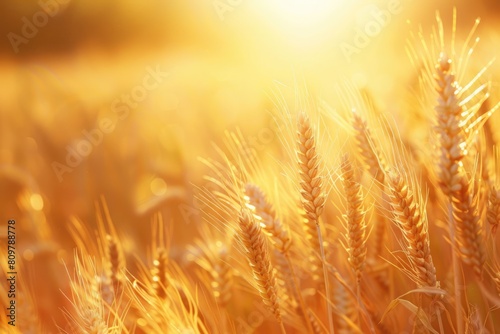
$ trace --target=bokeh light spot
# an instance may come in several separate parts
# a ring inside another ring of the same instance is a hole
[[[44,204],[43,199],[40,194],[35,194],[37,193],[30,195],[30,203],[32,207],[35,211],[41,211],[43,208]]]

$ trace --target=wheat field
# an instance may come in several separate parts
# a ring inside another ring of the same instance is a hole
[[[39,27],[37,35],[16,43],[8,33],[9,47],[0,49],[4,88],[0,93],[0,232],[1,241],[0,328],[3,333],[363,333],[500,333],[500,246],[497,229],[500,222],[499,67],[498,4],[486,1],[476,6],[465,1],[419,4],[407,0],[349,4],[340,1],[276,2],[215,1],[195,9],[188,3],[148,4],[122,3],[112,20],[97,2],[60,4],[29,15],[55,20]],[[67,17],[97,24],[77,37],[78,44],[63,39],[49,52],[50,41],[59,26],[72,36],[79,26],[65,21]],[[128,21],[125,43],[111,25]],[[2,27],[20,30],[14,18],[6,19]],[[2,56],[14,48],[16,56]],[[20,4],[9,9],[21,13]],[[274,13],[274,2],[283,6]]]

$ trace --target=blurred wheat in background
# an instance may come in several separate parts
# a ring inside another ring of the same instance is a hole
[[[498,54],[500,6],[494,1],[446,1],[427,3],[407,0],[369,1],[283,0],[233,1],[117,1],[41,0],[37,2],[3,2],[0,6],[3,41],[0,45],[0,232],[1,243],[0,330],[9,333],[500,333],[500,268],[497,230],[500,219],[500,153],[497,142],[500,68],[494,58]],[[8,230],[15,220],[15,280],[11,274],[13,238]],[[13,300],[16,306],[15,324],[8,312]]]

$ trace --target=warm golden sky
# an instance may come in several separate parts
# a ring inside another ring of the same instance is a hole
[[[273,80],[286,80],[292,71],[322,89],[344,75],[363,84],[372,81],[389,90],[394,84],[384,79],[388,67],[408,63],[403,47],[410,29],[407,20],[429,29],[434,20],[434,11],[439,8],[445,22],[450,22],[452,6],[458,7],[458,26],[467,32],[476,16],[483,16],[483,27],[492,27],[497,20],[499,8],[495,1],[472,2],[463,0],[430,2],[404,0],[374,1],[317,0],[313,1],[295,0],[247,1],[243,0],[167,1],[108,1],[47,0],[38,2],[2,2],[0,28],[4,37],[0,46],[0,58],[31,64],[59,64],[67,70],[78,72],[80,67],[102,66],[112,72],[125,72],[119,67],[124,64],[145,61],[158,57],[170,62],[178,68],[198,71],[197,66],[207,69],[215,76],[223,77],[239,75],[267,83]],[[372,37],[363,39],[356,32],[372,29]],[[492,34],[482,34],[486,43],[499,37]],[[107,70],[91,74],[107,76]],[[208,75],[205,70],[198,75]],[[133,72],[133,65],[126,66]]]

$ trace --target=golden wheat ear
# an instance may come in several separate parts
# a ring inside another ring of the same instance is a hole
[[[292,243],[291,239],[288,232],[278,218],[273,206],[268,201],[262,189],[256,185],[248,183],[245,187],[245,197],[248,208],[252,210],[252,211],[263,225],[264,229],[272,238],[273,243],[277,249],[284,253],[287,253]]]
[[[460,105],[457,94],[458,88],[455,76],[451,71],[451,60],[445,53],[441,53],[440,57],[436,66],[435,74],[436,90],[438,94],[437,105],[435,108],[437,115],[437,124],[436,129],[440,139],[441,156],[439,162],[439,170],[438,174],[440,186],[445,194],[451,196],[451,194],[458,186],[459,163],[464,157],[464,146],[466,139],[461,125],[463,109]]]
[[[281,276],[283,283],[287,282],[289,286],[282,289],[285,291],[290,291],[292,300],[297,301],[300,307],[298,311],[302,318],[305,325],[309,332],[314,331],[310,320],[307,316],[307,308],[303,299],[302,292],[292,260],[290,249],[292,244],[292,240],[288,231],[283,225],[277,216],[276,212],[271,204],[267,199],[263,191],[256,185],[248,183],[245,187],[245,199],[247,203],[247,207],[254,213],[255,218],[261,225],[266,233],[270,236],[275,248],[279,253],[275,257],[278,269],[282,271],[277,274]],[[315,268],[319,268],[320,262]],[[319,239],[313,238],[317,241]]]
[[[451,213],[450,217],[456,236],[455,246],[458,251],[463,262],[471,266],[478,277],[482,275],[482,268],[485,261],[485,254],[483,242],[481,215],[479,211],[478,197],[467,177],[463,161],[467,154],[467,146],[468,140],[464,126],[468,122],[464,118],[465,112],[460,101],[459,88],[452,70],[452,61],[445,53],[441,53],[435,71],[436,90],[438,95],[436,110],[438,124],[436,128],[440,141],[440,156],[438,173],[439,183],[444,194],[448,196],[451,206]]]
[[[196,273],[202,283],[213,296],[217,304],[221,309],[225,308],[232,298],[234,281],[233,278],[235,270],[232,266],[230,248],[233,240],[227,240],[227,237],[217,234],[207,225],[203,225],[199,227],[200,237],[195,240],[194,245],[187,246],[193,260],[202,270]],[[226,239],[226,243],[222,241]]]
[[[497,229],[500,222],[500,190],[498,190],[496,186],[492,186],[492,187],[488,196],[487,215],[487,220],[490,226],[492,234],[496,234]]]
[[[352,126],[355,131],[355,139],[362,158],[373,178],[379,182],[379,185],[384,185],[385,173],[386,166],[380,150],[372,135],[371,131],[366,120],[355,110],[352,111]]]
[[[478,191],[473,189],[472,185],[466,180],[465,176],[459,177],[459,190],[453,193],[452,202],[452,206],[453,218],[455,226],[457,241],[457,247],[463,262],[472,268],[477,277],[482,277],[484,263],[486,262],[485,242],[483,234],[482,222],[479,201],[479,195]]]
[[[73,277],[70,282],[71,293],[71,297],[67,297],[71,305],[71,310],[65,310],[65,315],[69,322],[75,333],[91,333],[102,334],[107,333],[110,329],[105,313],[105,302],[102,297],[100,289],[100,284],[95,265],[90,256],[81,255],[75,254],[75,272]]]
[[[323,238],[319,220],[324,208],[327,197],[323,188],[323,177],[320,173],[320,158],[317,152],[317,145],[314,132],[316,131],[311,124],[309,117],[304,111],[298,114],[297,125],[297,134],[298,138],[297,143],[297,156],[299,169],[302,203],[309,224],[316,224],[317,238],[322,262],[326,299],[329,327],[330,332],[334,332],[334,327],[332,306],[329,301],[330,295],[329,278],[323,242]],[[307,227],[312,230],[312,225]]]
[[[319,159],[316,152],[315,140],[309,117],[304,113],[300,113],[298,121],[298,146],[297,155],[299,167],[301,205],[300,212],[302,217],[303,227],[310,249],[311,256],[310,257],[313,280],[317,282],[321,280],[321,273],[322,263],[321,252],[322,245],[318,236],[319,223],[318,219],[320,214],[323,209],[325,200],[322,190],[322,180],[319,174]],[[313,197],[313,191],[316,197]]]
[[[271,263],[269,252],[267,248],[265,237],[262,232],[260,225],[256,221],[252,213],[248,209],[244,208],[240,211],[239,220],[239,235],[246,251],[248,260],[252,268],[255,281],[257,287],[264,303],[268,307],[275,317],[278,322],[283,326],[280,305],[276,280]]]
[[[433,262],[430,247],[430,240],[426,213],[420,195],[411,186],[411,182],[408,182],[402,174],[392,169],[387,175],[388,181],[389,193],[393,215],[395,220],[402,231],[406,242],[406,253],[410,261],[414,276],[413,278],[419,287],[440,287],[436,277],[436,269]],[[414,188],[417,185],[413,184]]]
[[[366,232],[365,211],[363,207],[363,195],[361,190],[361,186],[356,180],[351,160],[347,154],[342,157],[341,168],[345,196],[347,204],[347,211],[345,215],[347,233],[346,237],[348,242],[349,264],[355,273],[357,284],[360,282],[365,263],[367,251],[366,242],[367,237]]]
[[[319,224],[319,218],[323,210],[326,201],[326,197],[322,189],[323,180],[319,172],[320,159],[317,152],[314,130],[306,113],[300,113],[298,119],[298,147],[297,154],[299,165],[301,192],[304,208],[309,219],[316,224]]]
[[[159,248],[156,253],[156,257],[153,261],[152,278],[152,286],[154,290],[155,295],[162,299],[166,298],[168,285],[167,269],[169,258],[167,250],[163,248]]]
[[[124,274],[126,266],[125,257],[121,242],[119,238],[112,220],[106,203],[104,199],[102,199],[102,213],[100,207],[96,204],[98,231],[98,239],[100,243],[101,252],[103,252],[105,280],[103,286],[103,290],[105,295],[105,299],[110,303],[121,294],[124,281]]]

